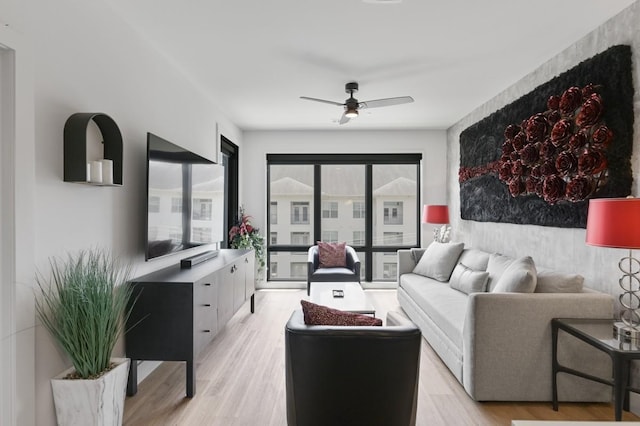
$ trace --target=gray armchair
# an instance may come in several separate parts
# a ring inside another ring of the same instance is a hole
[[[309,296],[311,282],[356,282],[360,283],[360,261],[354,249],[350,246],[346,246],[346,267],[319,268],[319,257],[318,246],[311,246],[308,251],[308,265],[307,292]]]
[[[416,424],[416,412],[418,392],[421,339],[421,333],[417,326],[409,321],[392,326],[379,327],[375,326],[313,326],[305,324],[302,311],[298,310],[293,313],[285,328],[286,402],[288,426],[362,425],[373,426],[381,425],[408,426]]]

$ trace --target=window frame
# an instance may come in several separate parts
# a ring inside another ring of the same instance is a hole
[[[271,200],[271,166],[278,165],[312,165],[314,178],[314,192],[307,224],[313,223],[313,230],[309,240],[311,244],[320,239],[322,230],[321,166],[338,164],[349,165],[365,165],[365,241],[364,245],[354,247],[364,258],[360,260],[364,266],[363,273],[364,281],[372,281],[373,275],[373,257],[375,253],[391,253],[401,249],[419,247],[421,239],[420,213],[421,207],[421,178],[422,154],[418,153],[390,154],[267,154],[267,193],[266,202],[268,210]],[[405,245],[373,245],[373,169],[374,165],[414,165],[416,169],[415,235],[416,234],[415,244]],[[270,262],[271,255],[280,252],[299,252],[304,255],[308,250],[309,246],[289,244],[279,244],[275,245],[267,244],[267,262]],[[278,281],[298,281],[300,278],[279,278]],[[267,230],[271,230],[270,215],[267,215]]]

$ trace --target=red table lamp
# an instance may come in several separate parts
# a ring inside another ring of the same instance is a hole
[[[449,213],[447,205],[424,205],[422,219],[422,223],[439,224],[443,226],[434,228],[434,241],[443,243],[449,241],[450,228],[449,223]]]
[[[622,291],[618,299],[623,309],[620,314],[622,322],[618,327],[619,337],[626,337],[640,340],[640,279],[638,275],[640,271],[640,261],[632,256],[632,249],[640,249],[640,198],[633,198],[611,198],[591,199],[589,203],[586,236],[586,243],[590,245],[615,248],[629,249],[629,255],[621,259],[618,266],[623,274],[619,281],[619,285]]]

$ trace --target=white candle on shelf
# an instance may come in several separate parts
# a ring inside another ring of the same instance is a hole
[[[109,185],[113,184],[113,161],[109,159],[104,159],[101,161],[102,167],[102,182],[105,184],[109,184]]]
[[[102,162],[100,161],[93,161],[91,165],[91,177],[90,182],[93,183],[102,183]]]

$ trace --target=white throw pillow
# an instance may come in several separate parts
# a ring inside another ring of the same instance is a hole
[[[467,294],[486,291],[486,287],[489,275],[489,273],[485,271],[476,271],[468,267],[462,263],[457,264],[452,273],[449,284],[451,288]]]
[[[489,272],[489,279],[487,287],[487,291],[492,292],[500,278],[504,272],[515,259],[511,257],[495,253],[490,254],[487,266],[487,272]]]
[[[530,293],[534,292],[537,282],[537,274],[533,260],[530,256],[517,259],[511,263],[501,276],[492,291],[499,293],[509,292]]]
[[[413,270],[414,273],[435,279],[444,282],[448,281],[464,247],[464,243],[440,243],[434,241],[428,246],[417,265]]]

